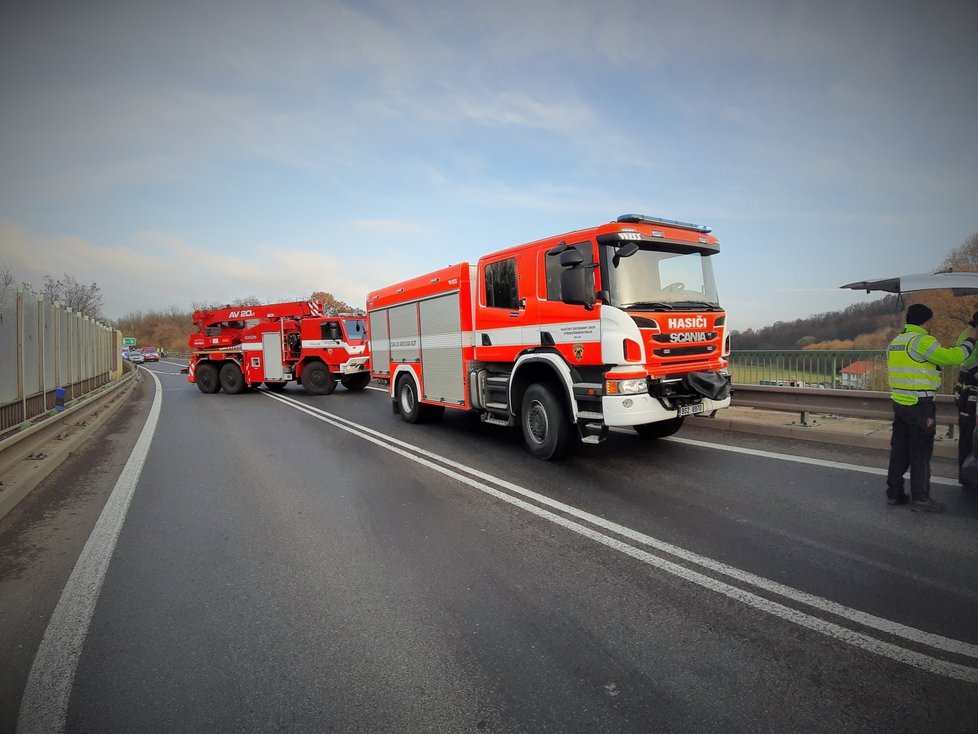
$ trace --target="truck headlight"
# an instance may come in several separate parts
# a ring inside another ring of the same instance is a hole
[[[616,395],[639,394],[648,392],[648,382],[647,378],[639,378],[635,379],[606,380],[606,395]]]

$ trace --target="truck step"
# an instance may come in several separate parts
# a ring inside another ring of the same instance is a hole
[[[603,414],[595,412],[587,411],[578,411],[578,418],[584,420],[599,421],[603,419]]]
[[[504,386],[508,385],[510,380],[509,376],[505,375],[494,375],[486,377],[486,383],[491,385],[498,386]]]
[[[484,413],[480,415],[480,420],[484,423],[507,427],[515,425],[512,416],[502,416],[490,413]]]
[[[588,444],[598,444],[604,441],[607,437],[610,429],[602,423],[579,423],[578,428],[581,442]]]
[[[502,403],[490,402],[485,405],[487,410],[498,410],[507,411],[509,407],[506,403]]]

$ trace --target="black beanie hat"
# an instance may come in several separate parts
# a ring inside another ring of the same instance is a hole
[[[919,326],[923,325],[934,315],[930,308],[923,304],[918,303],[910,306],[907,311],[906,318],[906,323]]]

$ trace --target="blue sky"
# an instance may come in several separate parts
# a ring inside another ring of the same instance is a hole
[[[515,244],[594,225],[634,212],[708,224],[722,243],[715,270],[733,329],[755,328],[876,298],[837,288],[853,280],[931,270],[978,228],[978,4],[937,0],[925,3],[653,1],[335,2],[312,0],[270,2],[36,2],[6,9],[0,37],[0,264],[37,286],[45,273],[100,283],[107,317],[254,295],[265,300],[301,298],[318,289],[360,306],[368,290]]]

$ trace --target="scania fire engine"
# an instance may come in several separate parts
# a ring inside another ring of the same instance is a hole
[[[364,316],[324,316],[322,301],[312,300],[196,311],[192,318],[197,330],[188,338],[191,351],[187,372],[188,379],[204,393],[215,393],[221,390],[234,394],[263,383],[269,390],[280,391],[289,381],[297,380],[308,394],[323,395],[332,393],[338,382],[351,391],[363,390],[370,380]]]
[[[611,427],[631,427],[643,437],[658,438],[677,432],[686,416],[715,411],[730,405],[729,342],[711,264],[720,244],[707,227],[639,215],[625,215],[607,224],[524,244],[484,256],[474,266],[464,262],[370,293],[367,308],[373,377],[388,381],[394,411],[411,424],[438,418],[446,408],[477,412],[483,422],[508,426],[519,424],[531,453],[546,460],[566,454],[578,439],[591,444],[603,441]]]

